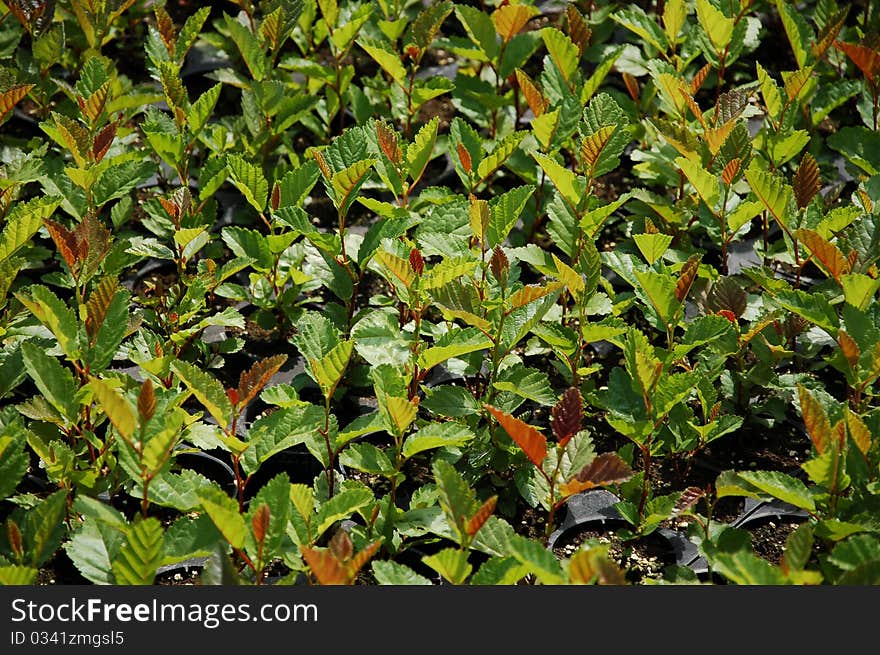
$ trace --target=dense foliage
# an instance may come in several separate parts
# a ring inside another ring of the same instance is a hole
[[[158,583],[180,562],[197,562],[203,583],[350,584],[568,584],[573,583],[880,584],[880,131],[880,11],[874,2],[731,0],[643,2],[285,1],[14,0],[0,3],[0,478],[0,582],[27,585],[50,579],[124,585]],[[677,531],[708,564],[704,574],[675,561],[650,572],[634,570],[607,536],[586,534],[570,549],[553,548],[569,502],[601,489],[614,495],[607,531],[625,551],[664,531]],[[722,517],[745,498],[778,501],[802,517],[775,561],[756,551],[752,533]],[[768,433],[783,451],[756,464],[752,453]]]

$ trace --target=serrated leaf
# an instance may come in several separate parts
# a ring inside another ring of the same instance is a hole
[[[583,402],[578,389],[570,386],[564,393],[552,410],[552,428],[553,434],[559,444],[564,446],[567,441],[580,430],[581,423],[583,419]]]
[[[590,464],[586,466],[571,479],[560,485],[559,490],[562,495],[567,497],[587,490],[611,484],[620,484],[630,479],[633,475],[632,469],[616,453],[603,453],[596,456]]]
[[[832,439],[830,423],[826,411],[810,392],[802,385],[798,385],[798,393],[803,421],[816,450],[819,455],[823,454],[829,447]]]
[[[401,452],[405,458],[409,458],[421,452],[428,450],[445,447],[451,447],[464,445],[474,438],[473,432],[465,426],[457,423],[449,422],[445,423],[430,423],[411,434],[406,438]]]
[[[161,564],[163,543],[163,532],[161,523],[154,516],[144,519],[140,518],[132,525],[127,528],[125,538],[116,557],[112,563],[114,582],[120,585],[152,585],[155,579],[156,571]]]
[[[708,0],[697,0],[696,5],[697,15],[699,22],[709,39],[717,53],[721,53],[729,46],[734,29],[735,24],[733,19],[727,17]]]
[[[0,95],[0,124],[4,121],[6,117],[16,104],[26,97],[29,92],[34,88],[35,84],[23,84],[14,86],[3,91]]]
[[[529,107],[536,118],[542,116],[548,109],[549,103],[535,82],[525,72],[518,68],[515,72],[517,83]],[[545,146],[549,143],[549,139],[546,143],[542,141]]]
[[[325,398],[329,400],[345,373],[352,351],[354,343],[350,339],[338,343],[320,359],[309,359],[309,366]]]
[[[0,238],[0,263],[7,261],[21,249],[39,230],[44,220],[49,218],[61,203],[61,198],[54,196],[47,196],[42,198],[35,198],[25,202],[15,204],[9,211]]]
[[[138,422],[136,412],[130,403],[107,382],[99,378],[92,377],[90,381],[92,391],[108,418],[119,432],[127,441],[131,441],[137,429]]]
[[[61,415],[71,421],[75,421],[78,413],[78,403],[76,399],[77,386],[70,371],[61,365],[57,359],[47,354],[44,349],[31,342],[27,341],[21,344],[22,359],[29,375],[41,393]]]
[[[525,136],[525,132],[520,131],[510,134],[498,143],[492,151],[484,156],[477,166],[477,174],[480,180],[486,180],[503,165],[506,160],[514,153]]]
[[[681,305],[676,296],[676,282],[671,276],[648,269],[648,271],[634,271],[635,275],[640,285],[640,289],[645,295],[660,318],[667,325],[671,325]]]
[[[492,342],[484,333],[477,328],[465,328],[460,330],[456,330],[448,333],[436,341],[434,345],[421,352],[419,356],[419,365],[422,370],[428,370],[449,359],[491,347]]]
[[[77,323],[74,312],[49,289],[41,285],[33,285],[27,288],[30,293],[30,299],[21,292],[13,295],[42,323],[48,327],[57,340],[58,344],[70,360],[76,361],[79,357],[80,353],[77,335]]]
[[[793,195],[792,189],[776,176],[770,173],[760,170],[754,163],[745,170],[745,176],[751,188],[757,197],[784,228],[788,227],[788,208]]]
[[[713,212],[720,198],[721,193],[717,178],[699,164],[683,157],[679,157],[675,159],[676,165],[683,171],[689,182],[693,185],[700,197]]]
[[[544,155],[533,153],[532,155],[550,179],[553,184],[562,196],[571,207],[578,207],[582,196],[581,185],[575,173],[570,170],[565,168],[554,160]]]
[[[393,81],[402,86],[407,77],[407,72],[400,59],[399,55],[380,46],[367,43],[359,43],[360,47],[365,50],[370,57],[391,77]]]
[[[841,276],[850,272],[850,266],[849,262],[835,245],[813,230],[802,228],[795,232],[798,239],[803,243],[813,256],[814,260],[826,274],[840,282]]]
[[[452,548],[446,548],[432,555],[427,555],[422,558],[423,563],[439,573],[445,579],[452,584],[463,584],[471,573],[473,568],[468,559],[469,551]]]
[[[187,114],[187,121],[190,132],[194,135],[198,135],[207,124],[208,120],[213,112],[219,99],[222,88],[222,83],[217,83],[202,94],[191,106]]]
[[[425,585],[429,586],[432,584],[430,580],[417,573],[407,566],[390,560],[376,560],[371,565],[371,569],[378,585]]]
[[[67,500],[68,492],[64,489],[60,489],[44,499],[39,504],[28,511],[21,527],[23,541],[27,546],[26,558],[25,562],[36,568],[41,567],[57,551],[66,532]]]
[[[536,428],[518,419],[495,407],[486,404],[482,406],[490,412],[513,440],[524,452],[530,461],[539,468],[547,455],[547,440]]]
[[[740,472],[726,471],[719,475],[716,481],[716,493],[718,498],[729,496],[747,496],[761,499],[766,496],[773,497],[810,512],[815,511],[815,503],[811,493],[804,483],[796,478],[781,472],[773,471],[746,471]]]
[[[578,67],[580,59],[580,50],[564,33],[553,27],[546,27],[541,30],[541,35],[548,53],[553,62],[559,70],[565,81],[570,83],[571,78]]]
[[[347,213],[348,209],[354,200],[359,189],[366,180],[369,172],[376,160],[370,159],[365,159],[356,162],[332,175],[330,183],[334,193],[334,203],[338,210]]]
[[[197,398],[221,427],[225,428],[230,418],[232,411],[232,406],[223,387],[219,381],[208,373],[190,363],[180,360],[171,362],[170,368],[181,380]]]
[[[232,154],[227,156],[227,168],[232,182],[254,209],[259,212],[263,212],[266,206],[269,189],[269,185],[261,168],[257,165],[249,162],[239,155]]]
[[[30,457],[25,448],[26,444],[26,435],[24,430],[21,426],[11,423],[0,429],[0,500],[5,499],[14,492],[27,471],[30,463]]]
[[[633,235],[633,239],[648,264],[653,265],[668,249],[674,238],[670,235],[659,233],[652,233],[648,234],[637,234]]]
[[[373,493],[363,487],[339,492],[326,502],[322,504],[314,521],[316,536],[320,536],[338,521],[345,519],[374,501]]]
[[[240,549],[244,546],[244,542],[248,531],[244,518],[240,513],[237,501],[218,488],[208,488],[197,491],[201,506],[228,543],[234,548]]]

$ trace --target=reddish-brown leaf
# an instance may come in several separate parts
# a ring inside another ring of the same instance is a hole
[[[722,406],[721,402],[718,401],[714,403],[709,412],[708,419],[709,421],[713,421],[717,419],[720,413]]]
[[[546,110],[549,104],[547,100],[538,87],[528,75],[520,69],[516,69],[515,73],[518,85],[528,105],[535,117],[541,116]]]
[[[7,531],[9,543],[12,551],[18,556],[22,556],[24,552],[23,545],[22,534],[16,522],[11,519],[7,519]]]
[[[620,484],[632,478],[633,472],[629,465],[615,453],[603,453],[596,456],[590,464],[586,466],[570,480],[560,486],[560,491],[564,497],[594,488],[611,484]]]
[[[875,78],[880,70],[880,51],[867,45],[846,43],[838,41],[834,41],[834,46],[846,54],[861,71],[872,86],[876,84]]]
[[[823,407],[805,387],[798,385],[798,391],[802,415],[805,426],[818,454],[822,455],[828,448],[831,442],[831,426],[827,415]]]
[[[113,276],[105,276],[92,291],[86,304],[86,319],[85,324],[90,344],[94,345],[97,335],[105,320],[107,311],[119,287],[118,280]]]
[[[697,275],[700,259],[699,255],[694,255],[689,258],[681,268],[675,289],[675,296],[680,303],[684,301]]]
[[[420,251],[416,248],[412,248],[409,255],[409,262],[412,269],[418,277],[423,274],[425,266],[425,261]]]
[[[399,145],[397,133],[383,121],[375,121],[375,128],[379,145],[382,151],[389,160],[397,166],[401,163],[402,157]]]
[[[860,352],[860,348],[853,338],[841,328],[838,332],[838,343],[845,358],[852,368],[854,369],[859,365]]]
[[[171,200],[165,198],[159,197],[158,199],[160,204],[165,210],[173,221],[176,223],[180,216],[180,208]]]
[[[618,126],[614,125],[601,127],[594,133],[584,138],[581,143],[580,153],[582,161],[589,170],[592,170]]]
[[[640,86],[636,77],[627,72],[623,72],[622,76],[628,92],[633,101],[637,103],[640,101]]]
[[[734,158],[730,161],[729,161],[722,171],[722,180],[726,186],[732,185],[735,180],[740,169],[741,161],[739,158]]]
[[[692,95],[687,92],[685,88],[679,88],[680,95],[684,98],[685,102],[693,114],[698,120],[703,128],[706,129],[707,127],[703,114]]]
[[[564,447],[568,442],[580,429],[583,416],[583,404],[579,390],[575,387],[568,387],[552,410],[552,425],[553,433],[559,444]]]
[[[484,404],[484,408],[490,412],[518,446],[522,449],[530,461],[539,468],[547,455],[547,442],[545,437],[534,427],[492,406]]]
[[[690,89],[691,95],[695,95],[702,85],[712,68],[712,64],[707,63],[696,73],[690,84]]]
[[[793,181],[793,188],[798,208],[801,209],[807,206],[812,199],[818,194],[821,187],[821,184],[818,165],[815,159],[809,152],[805,152],[794,176]]]
[[[505,43],[509,42],[531,19],[538,11],[535,7],[524,4],[506,4],[498,7],[491,15],[491,19],[499,36],[501,36]]]
[[[273,210],[277,211],[280,206],[281,198],[281,191],[279,183],[276,181],[274,182],[270,198],[270,203]]]
[[[470,537],[474,537],[488,519],[494,512],[497,504],[498,496],[496,495],[491,497],[486,501],[480,507],[467,523],[465,527],[466,532]]]
[[[252,519],[252,526],[255,539],[258,543],[262,543],[265,539],[270,524],[271,512],[269,506],[264,503],[259,506],[255,512]]]
[[[156,19],[156,27],[163,42],[172,58],[175,56],[176,37],[176,32],[173,20],[168,12],[162,7],[155,7],[154,11]]]
[[[849,262],[837,247],[821,235],[813,230],[805,229],[800,229],[795,232],[797,237],[809,250],[813,257],[826,273],[839,282],[841,275],[850,272]]]
[[[322,152],[316,150],[312,150],[313,156],[324,178],[328,179],[332,178],[333,173],[326,160]]]
[[[117,129],[118,123],[114,121],[103,128],[97,133],[93,141],[92,154],[96,163],[100,162],[106,154],[114,139]]]
[[[137,406],[138,412],[140,419],[142,425],[147,422],[154,416],[156,405],[156,399],[153,384],[150,378],[146,378],[141,387],[138,397]]]
[[[827,51],[835,40],[845,24],[850,7],[845,5],[839,12],[828,19],[819,33],[817,40],[811,47],[813,55],[817,59],[822,59]]]
[[[110,89],[110,83],[106,82],[91,94],[88,99],[78,97],[78,103],[83,116],[89,124],[95,124],[102,113],[106,104]]]
[[[72,274],[76,275],[78,261],[79,247],[74,233],[63,225],[50,219],[44,219],[44,223],[50,235]]]
[[[490,261],[490,268],[496,280],[501,281],[504,279],[509,269],[509,261],[501,246],[496,246],[493,251]]]
[[[0,122],[2,122],[6,116],[13,108],[13,107],[25,97],[35,85],[33,84],[26,84],[13,87],[0,94]]]
[[[578,48],[582,55],[592,36],[592,32],[585,18],[574,4],[569,3],[566,10],[568,30],[568,35],[570,39]]]
[[[350,581],[348,567],[338,561],[332,552],[326,549],[321,549],[306,547],[301,547],[301,555],[320,585],[347,585]]]
[[[278,354],[256,362],[249,370],[240,374],[238,389],[239,401],[237,405],[244,408],[265,386],[287,361],[287,354]]]
[[[371,543],[352,557],[348,565],[350,580],[352,583],[357,575],[357,574],[364,565],[378,550],[382,543],[382,538]]]
[[[697,486],[690,486],[685,489],[673,507],[673,514],[679,514],[685,511],[694,505],[699,499],[703,497],[705,492]]]
[[[347,531],[343,529],[338,529],[328,543],[328,547],[330,551],[338,561],[344,563],[351,559],[354,552],[354,545]]]
[[[459,143],[457,146],[457,153],[462,166],[466,174],[470,175],[472,168],[472,161],[471,156],[469,152],[463,144]]]

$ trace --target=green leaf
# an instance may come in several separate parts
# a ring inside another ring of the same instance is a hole
[[[516,150],[526,134],[524,131],[517,131],[508,135],[496,145],[492,152],[484,156],[477,166],[477,175],[480,180],[486,180],[496,171],[501,167],[504,163]]]
[[[570,206],[574,208],[578,207],[583,196],[583,183],[574,172],[562,166],[554,160],[544,155],[533,153],[532,155],[544,171],[561,195]]]
[[[370,159],[364,159],[356,162],[344,169],[333,174],[330,184],[334,192],[334,204],[345,215],[358,194],[356,193],[367,179],[369,172],[376,160]]]
[[[279,208],[301,206],[320,177],[320,171],[315,161],[307,161],[298,168],[288,171],[278,183],[280,191]]]
[[[69,369],[62,366],[57,359],[48,355],[44,349],[29,341],[21,343],[21,352],[25,367],[41,393],[62,416],[71,421],[76,421],[78,410],[78,401],[76,400],[77,386]]]
[[[738,472],[726,471],[719,475],[715,485],[718,498],[729,496],[748,496],[758,499],[762,499],[767,496],[773,497],[810,512],[815,511],[815,502],[811,493],[803,482],[789,475],[775,471],[744,471]]]
[[[716,205],[720,198],[720,186],[717,178],[706,170],[703,166],[684,157],[679,157],[675,159],[676,165],[684,172],[689,181],[694,187],[701,198],[714,213]]]
[[[419,180],[423,174],[428,163],[432,159],[433,150],[437,139],[439,124],[439,118],[436,116],[420,128],[414,139],[412,144],[407,147],[406,152],[406,160],[410,177],[414,182]]]
[[[67,490],[61,489],[46,498],[28,511],[21,527],[23,541],[26,546],[26,561],[38,569],[56,553],[66,532],[65,520],[67,513]]]
[[[340,462],[344,465],[363,472],[391,477],[395,473],[395,468],[391,461],[384,451],[369,443],[363,442],[351,444],[340,454]]]
[[[477,328],[465,328],[449,332],[436,341],[433,346],[423,351],[419,357],[419,365],[422,370],[428,370],[449,359],[491,347],[492,343],[490,339]]]
[[[269,188],[268,182],[261,168],[257,165],[246,161],[241,155],[229,154],[227,158],[227,167],[231,181],[244,196],[248,203],[259,212],[263,212],[266,206]]]
[[[822,293],[811,293],[801,290],[787,290],[773,293],[773,300],[783,308],[795,313],[821,328],[836,338],[839,322],[836,311]]]
[[[538,370],[520,366],[515,366],[503,370],[492,386],[500,391],[512,393],[520,397],[545,406],[554,405],[557,401],[557,395],[552,388],[547,373]]]
[[[466,388],[448,385],[443,385],[425,389],[425,396],[419,406],[437,415],[449,417],[465,417],[478,413],[480,408],[479,404],[472,394]]]
[[[128,528],[125,540],[122,544],[118,554],[112,563],[112,567],[115,583],[121,585],[153,585],[157,568],[161,565],[163,542],[163,532],[161,524],[155,517],[143,518],[139,517],[132,526]]]
[[[827,138],[827,145],[838,151],[848,160],[871,176],[880,174],[880,132],[861,126],[847,126],[843,127]]]
[[[864,312],[880,288],[880,279],[876,279],[861,273],[847,273],[840,276],[840,282],[843,289],[846,302]]]
[[[398,324],[397,313],[393,311],[374,310],[370,312],[355,324],[351,331],[351,335],[358,353],[372,366],[378,366],[382,364],[388,364],[401,367],[410,361],[412,354],[410,348],[412,339],[409,333],[401,331]]]
[[[495,197],[490,202],[491,215],[487,233],[487,242],[490,249],[505,242],[510,232],[516,224],[521,214],[535,190],[535,185],[525,185],[513,189]]]
[[[170,368],[181,380],[204,406],[221,427],[225,427],[230,419],[232,412],[231,404],[223,387],[217,379],[196,366],[181,360],[171,362]]]
[[[131,295],[127,290],[121,289],[116,291],[108,307],[103,321],[95,337],[95,341],[86,358],[93,372],[100,372],[105,370],[112,362],[128,330],[128,320]]]
[[[698,21],[708,37],[716,53],[722,53],[730,44],[735,24],[733,19],[727,17],[708,0],[697,0],[696,5]]]
[[[126,161],[117,163],[114,161],[97,179],[92,187],[92,199],[96,206],[100,207],[111,201],[125,196],[136,187],[150,179],[156,172],[156,165],[151,161]]]
[[[485,56],[485,61],[493,61],[497,56],[499,49],[499,43],[496,29],[489,16],[478,9],[465,5],[455,5],[454,12],[470,38],[480,49]]]
[[[239,51],[253,79],[257,81],[263,80],[267,73],[267,61],[265,53],[258,40],[257,36],[235,18],[230,15],[224,15],[226,29]]]
[[[782,572],[767,561],[748,551],[743,550],[732,553],[717,553],[710,558],[713,569],[735,584],[742,585],[759,585],[764,586],[788,584],[788,581]]]
[[[265,236],[256,230],[235,226],[223,227],[222,238],[224,242],[237,257],[254,260],[253,266],[259,270],[267,272],[273,269],[274,261],[268,240]]]
[[[8,260],[35,235],[43,225],[43,220],[49,218],[61,203],[62,199],[56,196],[47,196],[40,198],[34,198],[26,202],[15,203],[10,210],[0,235],[0,263]]]
[[[329,400],[337,386],[344,376],[354,345],[353,341],[349,340],[340,342],[320,359],[309,360],[309,367],[325,398]]]
[[[324,425],[324,413],[322,407],[305,404],[281,409],[254,422],[250,427],[248,435],[248,447],[242,456],[242,467],[249,476],[257,471],[261,464],[277,453],[302,443]]]
[[[758,198],[782,226],[787,229],[788,225],[789,207],[793,199],[793,193],[792,188],[775,175],[759,169],[755,161],[746,169],[745,176],[751,188]]]
[[[356,512],[374,502],[374,497],[371,491],[365,488],[346,489],[333,496],[321,506],[313,522],[316,538],[321,536],[325,531],[341,520],[350,517]]]
[[[187,121],[190,132],[194,135],[198,135],[206,125],[214,110],[219,99],[222,88],[222,83],[217,83],[206,91],[193,103],[187,114]]]
[[[30,299],[22,293],[16,293],[15,297],[39,320],[50,329],[58,341],[58,344],[71,361],[79,360],[80,352],[77,335],[77,328],[78,324],[74,312],[50,290],[46,287],[41,285],[33,285],[28,288]]]
[[[431,581],[404,565],[390,560],[374,560],[371,564],[372,571],[376,580],[379,585],[432,585]]]
[[[462,446],[474,438],[473,432],[465,426],[452,422],[445,423],[429,423],[407,437],[402,448],[402,453],[405,458],[409,458],[421,452],[436,448]]]
[[[669,325],[673,323],[676,314],[681,306],[675,294],[676,283],[672,276],[650,270],[646,271],[634,271],[635,275],[641,287],[638,291],[643,292],[665,325]]]
[[[249,502],[246,518],[246,524],[252,526],[254,517],[258,509],[263,505],[268,506],[270,512],[268,525],[262,546],[262,562],[266,563],[274,557],[280,554],[279,550],[285,537],[292,507],[290,496],[290,479],[287,473],[283,472],[277,474],[262,486],[253,498]],[[246,540],[247,550],[256,557],[260,549],[253,534],[253,531],[249,531]]]
[[[426,565],[438,572],[441,576],[452,584],[462,584],[465,582],[472,571],[472,566],[468,560],[469,553],[465,550],[461,550],[453,548],[446,548],[433,555],[424,556],[421,561]]]
[[[93,393],[107,416],[119,432],[127,441],[131,441],[137,429],[137,415],[133,406],[105,380],[93,377],[89,383]]]
[[[402,63],[399,55],[380,46],[366,43],[359,43],[360,47],[366,51],[370,56],[392,79],[395,82],[402,87],[407,77],[407,72]]]
[[[36,582],[39,571],[35,568],[15,565],[2,565],[0,568],[0,585],[7,586],[25,586],[32,585]]]
[[[202,508],[211,519],[219,531],[232,547],[239,549],[243,547],[246,535],[248,531],[244,518],[239,512],[237,501],[218,488],[199,489],[198,494]]]
[[[510,539],[509,546],[510,552],[520,563],[527,567],[543,585],[562,585],[566,583],[566,578],[559,561],[553,553],[536,540],[530,539],[517,535]]]
[[[460,541],[467,535],[466,524],[477,509],[478,505],[474,492],[458,471],[448,462],[437,458],[432,465],[432,470],[437,486],[439,504],[447,518],[448,523]]]
[[[666,40],[665,35],[661,28],[652,18],[648,16],[642,8],[636,5],[630,5],[625,9],[619,10],[611,15],[612,20],[632,31],[652,47],[660,52],[665,52],[666,48],[665,44]]]
[[[27,442],[25,430],[19,422],[10,422],[0,428],[0,501],[12,494],[27,471],[30,463],[30,458],[25,446]]]
[[[650,233],[646,234],[636,234],[632,236],[637,246],[649,265],[653,265],[668,249],[674,238],[670,235],[659,233]]]

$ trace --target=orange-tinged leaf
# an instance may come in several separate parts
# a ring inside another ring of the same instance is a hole
[[[94,125],[103,112],[109,94],[110,82],[106,82],[86,99],[78,97],[78,103],[83,116],[89,124]]]
[[[816,160],[809,152],[805,152],[793,179],[793,188],[797,205],[799,209],[806,207],[809,203],[820,191],[821,185],[818,166]]]
[[[398,141],[398,136],[395,130],[394,130],[383,121],[376,121],[375,126],[379,145],[382,151],[389,160],[396,165],[400,164],[402,160],[402,156]]]
[[[412,248],[409,255],[410,266],[415,274],[420,277],[423,274],[425,266],[424,258],[418,248]]]
[[[506,276],[510,266],[509,261],[506,255],[500,245],[498,245],[493,249],[493,253],[490,260],[490,268],[495,278],[499,281],[506,280]]]
[[[684,100],[686,105],[691,111],[703,127],[706,128],[706,123],[701,110],[692,95],[688,91],[686,85],[682,85],[678,90]]]
[[[85,325],[90,344],[94,345],[96,337],[105,320],[107,311],[114,297],[119,286],[117,279],[112,276],[107,276],[102,279],[99,284],[95,287],[86,303],[86,318]]]
[[[518,85],[528,105],[535,117],[541,116],[546,110],[549,105],[548,101],[534,82],[525,72],[517,68],[515,72]]]
[[[456,146],[457,153],[463,169],[467,175],[470,175],[472,168],[472,159],[470,154],[466,147],[461,142]]]
[[[405,260],[383,250],[379,250],[375,255],[376,259],[392,274],[403,283],[407,289],[411,288],[415,280],[414,274],[408,260]]]
[[[866,456],[871,450],[873,446],[873,439],[870,430],[858,415],[847,409],[846,414],[846,423],[851,438],[861,453]]]
[[[141,424],[148,422],[154,416],[156,405],[156,399],[153,384],[150,378],[145,378],[138,396],[137,408]]]
[[[490,412],[513,440],[521,448],[532,463],[540,467],[547,454],[547,440],[536,428],[488,404],[483,404],[484,408]]]
[[[255,538],[258,543],[262,543],[265,539],[269,527],[271,515],[271,511],[268,505],[264,503],[259,506],[253,515],[252,522],[253,533]]]
[[[570,39],[579,49],[582,55],[592,35],[592,31],[584,17],[574,4],[568,3],[566,10],[568,30],[567,33]]]
[[[491,19],[497,32],[505,42],[509,42],[538,12],[536,8],[530,5],[520,4],[514,5],[508,4],[500,7],[491,14]]]
[[[279,354],[261,360],[253,364],[249,370],[241,372],[237,391],[239,396],[238,407],[244,407],[257,395],[280,369],[288,359],[287,354]]]
[[[628,72],[623,72],[622,76],[625,85],[630,96],[634,102],[638,103],[640,99],[640,87],[637,78]]]
[[[329,180],[333,175],[333,171],[329,166],[322,152],[317,150],[313,150],[313,156],[322,174],[325,178]]]
[[[681,268],[675,288],[675,295],[679,303],[683,302],[696,278],[699,267],[700,260],[699,256],[695,255],[689,258]]]
[[[465,531],[470,537],[474,537],[488,519],[494,512],[497,504],[498,496],[496,495],[491,497],[486,501],[482,505],[468,521],[465,527]]]
[[[853,338],[845,331],[841,329],[838,332],[838,343],[844,356],[851,367],[854,369],[859,365],[860,348]]]
[[[594,133],[582,140],[580,150],[580,154],[585,166],[588,170],[592,170],[611,138],[617,127],[616,125],[602,126]]]
[[[332,552],[326,549],[319,549],[307,547],[302,547],[301,552],[304,560],[317,580],[322,585],[345,585],[350,583],[348,567],[339,561]]]
[[[811,45],[811,49],[813,54],[816,59],[822,59],[827,51],[834,42],[845,24],[850,7],[845,5],[838,13],[827,20],[824,26],[820,31],[816,42]]]
[[[571,557],[568,568],[569,581],[573,584],[627,585],[624,571],[604,553],[600,553],[598,547],[588,550],[580,550]]]
[[[158,197],[159,202],[171,218],[175,223],[180,217],[180,207],[175,203],[171,200],[160,197]]]
[[[0,123],[12,109],[19,102],[34,88],[35,84],[23,84],[11,88],[0,94]]]
[[[875,77],[880,70],[880,51],[862,44],[854,44],[837,41],[835,41],[834,46],[846,54],[850,59],[862,72],[867,80],[874,85]]]
[[[822,455],[828,448],[831,442],[831,426],[827,415],[823,407],[805,387],[798,385],[798,392],[803,420],[809,435],[818,454]]]
[[[370,544],[353,556],[349,563],[349,573],[353,582],[357,574],[366,562],[375,554],[381,545],[383,539],[379,539]]]
[[[564,447],[568,442],[580,429],[583,416],[583,404],[579,390],[575,387],[568,387],[552,410],[552,427],[553,433],[559,445]]]
[[[735,180],[740,168],[741,162],[740,158],[735,158],[728,162],[722,171],[722,180],[726,186],[730,186]]]
[[[690,92],[694,96],[701,87],[712,68],[712,64],[707,63],[696,73],[690,84]]]
[[[594,488],[611,484],[620,484],[632,478],[633,472],[629,465],[615,453],[603,453],[596,456],[590,464],[586,466],[570,480],[560,486],[560,491],[565,497]]]
[[[59,251],[72,273],[76,272],[76,268],[79,257],[79,246],[76,238],[73,232],[69,230],[63,225],[50,219],[44,219],[44,224]]]
[[[730,134],[736,126],[737,122],[735,120],[731,120],[718,127],[707,128],[703,135],[710,152],[714,155],[718,153]]]
[[[95,135],[93,142],[92,155],[96,163],[100,162],[107,152],[115,137],[117,129],[118,123],[114,121],[103,128]]]
[[[545,286],[533,285],[528,285],[520,289],[511,295],[509,300],[511,309],[516,309],[556,291],[564,285],[559,282],[554,282]]]
[[[837,247],[821,235],[813,230],[803,228],[796,231],[797,238],[809,249],[813,257],[825,272],[840,283],[840,276],[850,271],[849,262]]]
[[[813,67],[810,66],[794,72],[789,75],[784,77],[784,86],[787,98],[791,101],[796,99],[810,79]]]
[[[156,26],[162,41],[171,57],[174,59],[176,42],[176,29],[172,18],[168,12],[162,7],[155,7],[154,12],[156,20]]]

